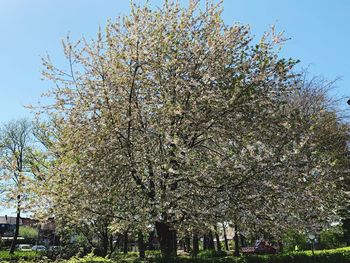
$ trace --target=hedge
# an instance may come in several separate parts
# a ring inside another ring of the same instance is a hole
[[[137,253],[130,253],[130,255],[118,255],[118,257],[111,259],[96,257],[90,254],[83,258],[74,257],[68,260],[61,260],[56,263],[143,263],[141,262],[148,263],[350,263],[350,247],[345,248],[329,250],[316,251],[314,256],[311,251],[301,252],[295,252],[282,254],[268,255],[255,255],[243,257],[223,256],[213,255],[209,253],[202,253],[200,257],[195,258],[185,257],[179,257],[168,259],[152,256],[143,261],[136,257]],[[28,262],[40,262],[44,263],[51,262],[46,258],[40,258],[40,254],[33,252],[22,252],[18,251],[13,255],[9,255],[8,252],[0,252],[0,261],[25,263]]]
[[[108,259],[101,257],[96,257],[91,254],[90,254],[83,258],[72,257],[71,259],[70,259],[66,261],[60,261],[63,263],[114,263],[109,259]]]
[[[246,257],[245,263],[316,263],[314,262],[321,263],[350,263],[350,248],[328,250],[318,251],[313,255],[311,251],[301,252],[294,252],[283,254],[269,255],[261,256],[263,255],[257,256],[252,256]]]
[[[29,261],[37,259],[40,255],[38,252],[34,251],[15,251],[15,253],[11,255],[8,251],[0,251],[0,261],[12,261],[25,260]]]
[[[255,255],[243,257],[236,258],[231,256],[221,257],[217,257],[212,255],[208,253],[206,258],[204,253],[201,257],[193,258],[180,257],[171,259],[163,259],[159,258],[149,259],[148,262],[161,263],[317,263],[350,263],[350,247],[346,247],[348,248],[343,248],[330,250],[316,251],[314,256],[311,251],[299,252],[294,252],[282,254],[268,255]]]

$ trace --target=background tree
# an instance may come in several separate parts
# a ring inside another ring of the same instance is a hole
[[[13,241],[10,248],[10,254],[14,253],[15,248],[19,231],[19,227],[21,211],[24,207],[24,202],[27,196],[26,187],[28,180],[28,176],[31,170],[30,167],[30,162],[32,158],[32,140],[31,125],[29,121],[25,119],[21,119],[19,120],[13,121],[3,124],[0,131],[0,139],[1,177],[1,186],[5,193],[6,194],[5,199],[8,205],[14,203],[16,210],[16,226],[13,238]]]
[[[39,232],[38,228],[26,226],[20,226],[19,231],[19,236],[22,237],[31,243],[33,243],[38,240],[37,239],[39,234]]]

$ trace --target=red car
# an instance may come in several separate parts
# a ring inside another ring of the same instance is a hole
[[[242,247],[242,253],[245,254],[274,254],[277,252],[276,248],[266,242],[267,241],[262,240],[258,240],[260,241],[257,241],[255,246],[249,247]]]

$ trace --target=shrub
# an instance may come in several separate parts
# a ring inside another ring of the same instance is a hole
[[[63,246],[59,249],[55,251],[48,251],[44,254],[47,256],[51,259],[59,259],[57,258],[64,259],[69,259],[76,256],[77,257],[81,258],[91,252],[88,247],[83,247],[79,245],[81,244],[75,243],[71,244],[67,244]]]
[[[7,252],[9,251],[0,251],[0,260],[1,262],[6,261],[12,261],[25,260],[27,261],[36,260],[40,257],[40,253],[39,253],[35,251],[14,251],[16,252],[12,255]]]
[[[327,250],[321,251],[316,251],[314,256],[311,251],[299,252],[294,252],[282,254],[270,255],[252,256],[246,257],[245,263],[313,263],[317,262],[318,263],[350,263],[350,251],[347,247],[346,249]]]
[[[282,254],[268,255],[255,255],[244,257],[245,256],[239,258],[230,256],[222,257],[215,256],[211,257],[207,254],[204,256],[195,258],[185,257],[177,257],[168,259],[157,257],[150,257],[143,261],[136,257],[136,253],[131,253],[129,257],[110,259],[95,256],[90,254],[83,258],[74,257],[68,260],[62,260],[57,263],[143,263],[219,263],[316,263],[350,263],[350,247],[344,248],[330,250],[316,251],[314,257],[310,251],[298,252],[294,252]],[[8,252],[0,252],[0,259],[1,263],[11,262],[28,263],[46,263],[51,262],[44,258],[40,258],[40,255],[33,252],[16,252],[14,256],[9,256]]]
[[[345,246],[344,238],[344,234],[342,229],[340,226],[336,226],[326,230],[322,231],[320,235],[320,248],[323,249],[331,249],[343,246]]]
[[[126,254],[122,252],[116,252],[118,253],[113,253],[112,256],[114,258],[136,258],[140,255],[139,254],[138,252],[129,252]]]
[[[207,250],[205,250],[198,253],[198,258],[208,258],[223,257],[227,256],[227,253],[224,251]]]
[[[74,257],[73,257],[65,262],[66,263],[111,263],[113,262],[109,259],[108,259],[101,257],[97,257],[92,254],[88,254],[87,256],[82,258]]]
[[[316,263],[350,263],[350,247],[346,248],[321,251],[316,251],[314,257],[310,251],[300,252],[294,252],[282,254],[268,255],[255,255],[237,258],[232,256],[226,257],[211,257],[207,253],[205,257],[189,258],[180,257],[169,259],[163,259],[159,258],[153,259],[149,262],[160,263]]]
[[[188,258],[180,257],[170,258],[172,259],[159,258],[153,259],[147,262],[162,263],[245,263],[244,258],[224,257],[204,258]]]
[[[160,257],[161,255],[161,251],[157,250],[147,250],[145,253],[147,257]]]
[[[295,251],[296,246],[298,249],[299,250],[303,250],[307,249],[307,239],[305,235],[303,234],[301,234],[293,230],[288,230],[284,236],[283,237],[283,242],[284,246],[283,248],[285,252],[290,252]]]
[[[36,228],[31,227],[27,226],[20,226],[19,229],[19,236],[20,236],[26,239],[31,239],[35,240],[38,236],[38,229]]]
[[[129,261],[129,263],[131,259],[133,259],[135,260],[139,258],[139,253],[137,252],[129,252],[126,254],[119,252],[115,252],[109,257],[114,261],[118,261],[116,262],[125,261]],[[157,258],[161,257],[161,252],[157,250],[148,250],[146,251],[145,252],[146,258]]]

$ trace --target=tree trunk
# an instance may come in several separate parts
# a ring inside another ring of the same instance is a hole
[[[143,234],[140,230],[138,233],[138,244],[139,254],[139,258],[144,259],[145,257],[145,250],[144,239]]]
[[[108,251],[109,241],[108,234],[104,233],[102,237],[101,243],[100,256],[105,257],[107,255]]]
[[[128,232],[126,231],[124,232],[123,245],[123,253],[126,254],[128,253]]]
[[[186,243],[186,239],[185,241],[186,238],[179,240],[179,245],[180,249],[181,249],[185,252],[187,252]]]
[[[120,247],[121,249],[121,241],[122,237],[120,233],[118,233],[117,236],[116,244],[115,244],[114,248],[117,249],[118,253],[119,252],[121,251]]]
[[[226,232],[226,228],[224,224],[223,225],[223,232],[224,236],[225,246],[226,251],[229,251],[229,246]]]
[[[36,245],[38,245],[41,237],[40,236],[40,227],[39,226],[37,227],[38,233],[36,240]]]
[[[214,238],[213,235],[212,231],[210,231],[208,237],[208,243],[209,247],[207,247],[211,250],[215,250]]]
[[[17,198],[17,209],[16,222],[15,231],[13,239],[9,252],[10,254],[14,254],[15,248],[16,248],[17,240],[19,232],[20,214],[20,195],[18,195]]]
[[[186,252],[190,253],[191,251],[191,241],[189,236],[187,234],[184,241],[185,252]]]
[[[240,239],[241,243],[241,247],[244,247],[246,242],[245,241],[245,237],[241,234],[239,234]]]
[[[217,251],[221,251],[221,247],[220,238],[218,232],[217,226],[215,226],[215,233],[216,245],[216,249]]]
[[[150,250],[155,250],[154,244],[153,244],[155,237],[155,232],[153,231],[152,230],[149,234],[148,240],[148,244],[147,249]]]
[[[199,250],[199,241],[197,233],[193,233],[193,255],[195,258],[198,254]]]
[[[205,235],[203,237],[203,250],[207,250],[209,246],[208,243],[208,237],[209,236]]]
[[[112,254],[114,251],[115,247],[113,243],[113,235],[112,233],[109,237],[109,251],[110,249],[109,255],[113,255]]]
[[[348,215],[348,218],[342,220],[342,226],[344,235],[343,236],[345,242],[347,246],[350,246],[350,218]]]
[[[235,223],[234,230],[234,244],[235,246],[234,255],[238,257],[239,255],[240,257],[239,246],[239,239],[237,226]]]
[[[172,229],[171,228],[168,223],[162,222],[156,222],[155,226],[156,228],[157,234],[159,241],[161,253],[163,257],[167,258],[171,257],[176,256],[177,252],[177,243],[176,230]]]
[[[278,242],[279,251],[277,252],[283,253],[283,243],[281,240],[279,241]]]

